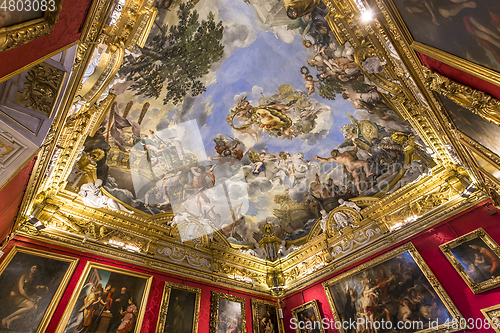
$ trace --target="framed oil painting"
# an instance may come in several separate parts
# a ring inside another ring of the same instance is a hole
[[[153,277],[149,275],[109,266],[88,261],[57,328],[56,332],[72,333],[83,332],[103,332],[136,333],[140,332],[150,288]]]
[[[222,333],[231,332],[246,333],[246,318],[245,299],[240,297],[234,296],[228,294],[215,291],[212,291],[212,299],[210,319],[210,333]]]
[[[359,266],[324,283],[323,286],[332,310],[335,322],[343,323],[356,322],[358,318],[363,318],[357,329],[365,329],[376,326],[384,321],[384,325],[378,327],[378,332],[389,332],[402,326],[407,332],[444,332],[450,330],[449,323],[462,318],[460,313],[448,295],[412,244],[409,243]],[[339,328],[342,333],[354,332],[349,325],[344,325]],[[420,323],[417,325],[403,326],[408,322]]]
[[[500,304],[498,305],[497,305],[486,308],[480,310],[484,316],[488,321],[489,322],[491,327],[496,333],[500,333]]]
[[[480,1],[474,0],[452,1],[445,2],[437,0],[408,0],[402,1],[392,0],[390,5],[396,13],[397,18],[411,41],[412,48],[427,55],[496,84],[500,74],[500,12],[497,0],[486,0]]]
[[[296,333],[325,333],[317,301],[313,300],[291,310],[293,316],[297,322]]]
[[[166,281],[165,285],[156,333],[163,333],[174,332],[179,333],[198,333],[198,323],[200,304],[201,289],[173,283]]]
[[[481,228],[453,240],[440,246],[440,248],[447,258],[474,293],[477,294],[494,288],[500,286],[500,249],[497,243]]]
[[[3,4],[8,6],[0,9],[0,51],[8,50],[29,42],[39,37],[45,36],[50,34],[58,20],[59,14],[62,8],[62,0],[49,0],[47,1],[15,1],[13,5],[8,1]]]
[[[0,313],[1,326],[0,332],[18,332],[35,333],[44,332],[67,285],[78,263],[78,259],[57,254],[14,246],[0,265]]]
[[[252,313],[253,329],[253,333],[282,333],[283,329],[281,326],[281,322],[278,315],[278,308],[276,303],[269,302],[261,300],[252,299]]]

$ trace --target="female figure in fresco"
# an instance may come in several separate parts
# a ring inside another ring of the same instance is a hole
[[[134,326],[135,318],[135,317],[138,312],[137,306],[135,304],[134,300],[131,296],[128,301],[129,306],[127,308],[125,312],[124,313],[121,309],[120,312],[124,316],[120,325],[115,333],[127,333],[131,332]]]
[[[2,319],[1,323],[3,327],[9,329],[12,322],[21,318],[29,311],[37,308],[37,304],[36,304],[41,297],[36,295],[35,292],[39,290],[44,290],[48,291],[48,286],[37,285],[35,280],[38,266],[34,264],[29,271],[21,276],[10,293],[11,298],[10,303],[17,309],[12,314]]]

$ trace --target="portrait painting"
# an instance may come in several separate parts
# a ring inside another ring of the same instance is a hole
[[[281,323],[278,314],[278,308],[276,303],[269,302],[261,300],[252,299],[252,313],[253,329],[253,333],[282,333],[283,331],[280,324]]]
[[[453,123],[457,129],[475,141],[499,156],[500,156],[500,126],[486,120],[480,116],[465,108],[455,103],[449,99],[443,96],[438,94],[439,99],[446,110],[448,112]]]
[[[313,300],[293,309],[292,310],[292,315],[297,321],[296,333],[326,333],[322,324],[322,320],[317,301]]]
[[[152,276],[132,271],[96,263],[88,262],[81,276],[57,328],[56,332],[72,333],[83,332],[136,333],[140,332],[147,301],[152,280]]]
[[[173,332],[184,333],[198,333],[198,324],[201,289],[178,284],[166,281],[165,286],[156,333],[163,333]]]
[[[474,0],[452,1],[430,0],[410,0],[398,1],[392,0],[413,39],[418,42],[497,72],[500,72],[500,12],[497,0],[486,0],[480,1]]]
[[[475,294],[483,292],[499,286],[500,284],[500,249],[497,243],[481,228],[453,240],[440,246],[441,249],[447,258]]]
[[[183,241],[191,241],[216,234],[251,255],[264,258],[266,252],[258,245],[264,236],[266,224],[271,224],[275,236],[289,243],[307,237],[315,224],[323,215],[342,205],[353,205],[348,200],[363,197],[372,200],[381,198],[426,175],[433,166],[432,152],[407,122],[403,121],[356,64],[352,45],[338,43],[327,23],[328,8],[320,1],[316,1],[304,12],[296,8],[301,1],[295,0],[285,6],[281,0],[258,1],[208,0],[203,2],[178,0],[157,4],[158,15],[144,46],[126,55],[112,86],[116,97],[110,110],[93,136],[86,139],[83,158],[94,155],[95,173],[88,174],[92,181],[98,180],[104,194],[143,218],[176,216],[164,224],[176,228]],[[75,163],[66,188],[77,194],[89,182],[84,163]],[[384,69],[379,58],[371,57],[363,61],[366,73],[382,73]]]
[[[384,321],[384,326],[378,326],[378,332],[391,332],[395,329],[403,327],[409,332],[449,331],[449,327],[445,327],[446,324],[461,318],[460,313],[413,245],[409,243],[323,283],[324,289],[331,307],[335,321],[340,323],[351,322],[359,322],[357,329],[367,330]],[[351,326],[339,327],[342,333],[356,332]],[[420,325],[403,326],[409,322],[418,322]]]
[[[210,321],[210,333],[224,333],[231,332],[246,333],[246,318],[245,299],[240,297],[234,296],[224,293],[212,291],[212,297]]]
[[[52,253],[14,246],[0,265],[0,313],[1,326],[0,332],[20,332],[33,333],[44,332],[67,285],[78,263],[78,259]]]

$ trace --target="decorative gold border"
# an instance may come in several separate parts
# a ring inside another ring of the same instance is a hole
[[[298,323],[298,318],[297,314],[302,311],[310,307],[312,307],[314,311],[316,318],[316,322],[318,322],[322,323],[322,320],[318,304],[316,299],[314,299],[291,310],[293,316],[297,321]],[[325,331],[322,324],[321,326],[320,324],[320,328],[319,328],[321,333],[325,333]],[[297,325],[296,332],[297,333],[301,333],[301,332]]]
[[[283,333],[284,331],[281,321],[279,317],[279,309],[277,304],[272,302],[261,300],[256,299],[252,299],[251,301],[252,311],[252,323],[253,333],[262,333],[259,330],[258,310],[258,306],[261,305],[269,306],[270,307],[274,307],[276,310],[276,317],[278,325],[278,332]]]
[[[241,333],[246,333],[246,317],[245,298],[239,297],[216,291],[212,291],[212,299],[210,317],[210,333],[217,333],[218,316],[219,308],[219,300],[222,299],[234,302],[237,302],[241,304],[241,314],[242,328]]]
[[[70,299],[62,317],[55,331],[55,332],[62,333],[65,329],[74,307],[81,291],[92,268],[100,269],[122,274],[146,279],[146,283],[142,299],[139,306],[139,314],[138,314],[134,333],[139,333],[141,329],[150,289],[152,282],[153,276],[124,269],[110,266],[93,262],[87,262],[87,263],[80,277],[76,287]]]
[[[40,37],[50,35],[50,33],[54,28],[59,18],[59,14],[62,9],[62,0],[55,0],[55,10],[53,11],[46,10],[42,19],[40,18],[24,22],[8,27],[0,28],[0,52],[12,49],[18,46],[32,41]]]
[[[488,68],[481,65],[476,64],[471,61],[467,60],[439,49],[435,48],[414,40],[409,30],[394,3],[393,0],[385,0],[386,6],[390,14],[399,27],[411,48],[416,51],[431,57],[439,61],[463,71],[496,85],[500,87],[500,72]]]
[[[160,311],[157,324],[156,333],[163,333],[166,322],[166,317],[168,312],[168,308],[171,290],[172,289],[176,289],[190,292],[196,294],[195,303],[192,333],[197,333],[198,331],[199,314],[200,304],[201,290],[202,289],[179,284],[167,281],[165,283],[164,291],[160,308]]]
[[[408,252],[414,260],[434,290],[448,310],[453,318],[459,322],[463,318],[458,309],[425,262],[412,243],[408,243],[400,247],[378,257],[368,262],[358,266],[352,269],[323,283],[323,287],[327,297],[335,321],[339,321],[341,320],[334,303],[333,298],[330,292],[329,287],[343,280],[391,259],[406,252]],[[445,326],[440,324],[437,329],[430,328],[419,331],[419,333],[430,332],[450,332],[450,328]],[[345,333],[344,329],[340,327],[340,333]],[[460,330],[459,327],[454,331]]]
[[[482,309],[480,309],[481,312],[484,316],[489,322],[491,326],[491,330],[492,328],[496,333],[500,333],[500,304],[486,308]]]
[[[46,332],[45,331],[60,300],[77,266],[79,259],[63,255],[51,253],[48,252],[21,247],[16,245],[10,251],[4,260],[0,263],[0,275],[2,274],[14,257],[16,253],[23,253],[35,256],[47,258],[62,261],[69,262],[70,264],[64,276],[41,321],[36,333]]]
[[[454,248],[474,239],[478,238],[482,239],[487,246],[500,258],[500,248],[496,242],[481,228],[479,228],[471,232],[439,246],[442,252],[469,287],[475,294],[478,294],[494,288],[500,285],[500,277],[492,278],[486,281],[477,284],[470,276],[450,250]]]

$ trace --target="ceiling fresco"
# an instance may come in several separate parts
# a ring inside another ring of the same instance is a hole
[[[346,200],[363,197],[379,198],[415,180],[434,165],[427,149],[411,127],[402,121],[383,101],[374,86],[356,65],[350,44],[339,45],[324,18],[328,11],[323,4],[304,6],[304,1],[294,0],[287,6],[297,9],[298,18],[290,20],[282,3],[253,0],[214,0],[187,2],[173,0],[156,4],[159,13],[144,47],[128,52],[110,91],[118,95],[110,113],[94,136],[87,139],[84,148],[97,162],[97,177],[103,181],[103,189],[138,214],[155,215],[174,212],[173,224],[183,219],[198,219],[208,233],[220,229],[231,243],[242,245],[255,244],[262,238],[265,224],[273,224],[276,237],[291,241],[306,236],[324,211],[329,212]],[[382,71],[380,62],[369,58],[362,64],[366,72]],[[181,232],[182,239],[193,238],[189,229]]]

